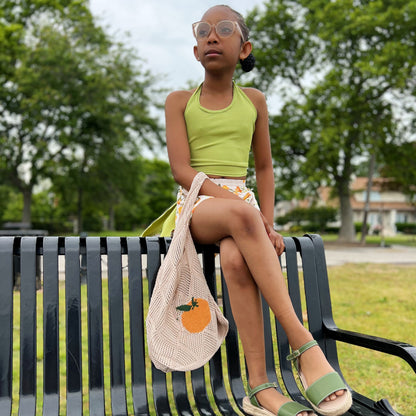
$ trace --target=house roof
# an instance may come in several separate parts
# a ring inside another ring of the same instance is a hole
[[[397,186],[394,180],[389,178],[383,178],[377,177],[372,179],[372,186],[371,191],[397,191]],[[356,177],[352,183],[350,187],[351,191],[364,191],[367,189],[368,179],[367,177]]]
[[[410,203],[403,201],[403,194],[399,191],[398,191],[394,181],[388,178],[373,178],[371,192],[390,193],[390,197],[388,200],[370,201],[370,210],[387,211],[393,210],[409,212],[410,211],[415,211],[415,207]],[[363,210],[365,206],[365,201],[357,199],[357,194],[367,191],[368,178],[364,177],[358,177],[353,180],[350,186],[352,192],[351,199],[351,203],[353,210]],[[323,205],[339,207],[339,201],[338,197],[332,197],[331,188],[327,187],[321,187],[318,192]],[[397,196],[395,199],[395,193]]]

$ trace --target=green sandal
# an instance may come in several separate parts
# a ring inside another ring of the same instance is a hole
[[[310,386],[307,385],[306,380],[299,367],[299,362],[298,358],[306,351],[314,346],[318,346],[317,342],[314,340],[305,344],[300,348],[287,356],[287,360],[293,361],[298,372],[302,385],[305,390],[305,394],[315,411],[324,416],[338,416],[342,415],[348,411],[352,404],[352,398],[351,393],[337,372],[332,372],[325,375],[316,381]],[[331,401],[325,402],[324,399],[339,390],[345,390],[344,394]]]
[[[278,387],[276,383],[267,383],[260,385],[253,389],[247,386],[249,395],[243,398],[243,408],[244,412],[250,415],[255,416],[276,416],[276,415],[262,407],[258,402],[255,396],[260,391],[270,388],[276,388]],[[284,404],[280,407],[277,416],[297,416],[300,412],[307,411],[312,416],[316,416],[310,408],[305,407],[297,402],[292,401]]]

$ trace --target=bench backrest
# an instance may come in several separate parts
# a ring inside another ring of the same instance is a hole
[[[175,407],[180,414],[191,414],[196,407],[201,414],[235,414],[245,395],[245,368],[225,284],[218,267],[218,248],[214,246],[198,247],[208,285],[230,323],[230,329],[224,345],[207,365],[188,374],[175,372],[167,376],[151,365],[147,356],[144,332],[145,313],[158,270],[169,243],[169,239],[131,237],[126,238],[70,237],[0,237],[0,415],[8,415],[18,407],[21,414],[36,414],[43,407],[44,414],[58,414],[65,407],[68,414],[80,414],[88,408],[91,414],[171,414]],[[309,328],[324,350],[336,359],[335,345],[323,338],[322,319],[332,319],[324,254],[318,235],[298,238],[285,238],[286,251],[281,257],[281,263],[288,276],[289,291],[300,321],[307,314]],[[282,381],[292,396],[306,404],[299,391],[290,365],[284,358],[290,352],[287,338],[279,325],[270,316],[268,305],[264,302],[267,365],[270,381]],[[20,265],[21,281],[20,292],[13,290],[16,259]],[[40,257],[43,289],[36,291],[36,279]],[[86,284],[82,285],[82,274],[86,274]],[[301,268],[305,280],[299,279]]]

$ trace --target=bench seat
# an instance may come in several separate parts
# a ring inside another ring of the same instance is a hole
[[[80,415],[87,412],[91,415],[208,415],[239,415],[245,394],[245,368],[225,284],[218,265],[218,248],[214,246],[198,246],[207,282],[230,324],[230,329],[223,346],[206,366],[189,373],[176,372],[166,375],[152,366],[146,354],[145,331],[145,315],[157,272],[171,240],[161,238],[121,237],[0,237],[0,416],[13,414],[26,415]],[[333,321],[324,246],[318,234],[300,237],[285,237],[286,249],[280,260],[288,279],[289,290],[298,318],[303,319],[301,289],[304,285],[308,326],[334,368],[340,372],[336,342],[340,341],[403,358],[416,373],[416,348],[410,345],[339,329]],[[293,399],[307,405],[300,391],[291,366],[285,359],[289,351],[287,338],[280,325],[271,318],[267,304],[263,301],[267,364],[270,381],[279,382]],[[353,406],[347,414],[375,416],[399,415],[385,399],[372,400],[353,390]],[[20,293],[13,290],[15,259],[20,263],[21,281]],[[40,258],[43,290],[36,291],[36,270]],[[80,278],[86,264],[86,285]],[[15,361],[19,366],[17,376]]]

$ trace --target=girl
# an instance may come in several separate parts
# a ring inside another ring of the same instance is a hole
[[[248,388],[249,395],[243,400],[244,412],[254,415],[312,416],[313,411],[281,395],[268,380],[266,374],[260,293],[262,293],[287,334],[293,353],[289,358],[297,361],[304,387],[315,385],[305,393],[315,410],[324,415],[343,415],[351,405],[351,394],[338,375],[332,368],[310,333],[297,318],[287,291],[278,258],[284,249],[282,237],[273,230],[274,180],[268,125],[268,112],[264,95],[255,89],[238,87],[232,81],[237,62],[242,62],[243,69],[250,70],[254,63],[251,44],[248,40],[248,30],[241,15],[227,6],[216,6],[209,9],[193,27],[196,44],[194,54],[205,70],[204,82],[194,91],[175,91],[167,97],[165,107],[167,147],[173,177],[179,185],[176,216],[180,215],[185,196],[198,170],[206,173],[211,179],[204,182],[194,209],[190,226],[194,241],[203,244],[219,243],[220,247],[221,264],[230,295],[233,312],[243,346],[249,375]],[[250,147],[254,154],[260,209],[252,192],[245,187]]]

